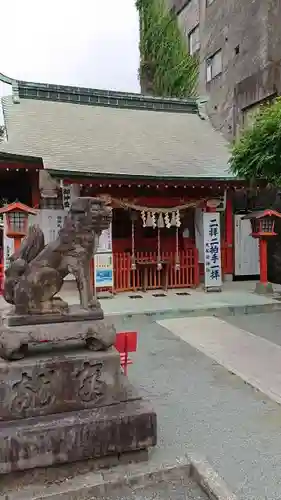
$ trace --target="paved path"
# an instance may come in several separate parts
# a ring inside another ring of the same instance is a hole
[[[245,315],[241,315],[234,317],[229,317],[224,319],[231,324],[268,340],[280,346],[281,346],[281,311],[276,312],[272,312],[269,316],[269,314],[259,314]]]
[[[170,319],[157,322],[166,328],[183,340],[213,359],[228,370],[237,375],[275,401],[281,404],[281,347],[265,339],[243,330],[236,327],[223,320],[213,317],[202,317],[198,318],[188,318]]]
[[[281,302],[276,300],[271,296],[258,295],[252,292],[255,288],[255,282],[250,281],[240,283],[235,282],[225,283],[221,292],[213,293],[205,293],[202,287],[195,289],[187,289],[169,290],[163,298],[163,291],[159,290],[133,293],[133,292],[118,294],[112,298],[107,298],[101,299],[101,304],[106,316],[140,316],[144,315],[151,316],[156,319],[162,319],[171,317],[194,316],[198,316],[216,314],[226,315],[270,312],[273,310],[281,310]],[[59,295],[71,305],[79,303],[78,293],[73,282],[66,282]],[[9,308],[9,306],[0,295],[0,311]],[[276,285],[275,290],[281,290],[281,287]],[[137,296],[141,298],[130,298]]]
[[[200,288],[195,290],[191,289],[187,289],[169,290],[163,298],[163,291],[159,290],[154,291],[131,293],[125,293],[119,294],[112,298],[101,299],[102,306],[106,315],[117,316],[140,316],[144,314],[158,319],[191,315],[195,316],[213,314],[222,314],[227,315],[249,313],[269,312],[274,309],[281,309],[281,302],[277,301],[271,296],[264,296],[253,293],[255,286],[255,282],[247,282],[245,283],[224,283],[222,292],[214,293],[206,293]],[[61,291],[60,296],[70,304],[78,304],[78,294],[73,283],[66,283]],[[9,307],[2,297],[0,297],[0,311]],[[141,298],[129,298],[137,296]]]

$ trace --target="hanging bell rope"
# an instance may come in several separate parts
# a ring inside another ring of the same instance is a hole
[[[175,270],[178,271],[180,270],[180,266],[179,249],[179,228],[177,225],[176,230],[176,248],[175,265]]]
[[[165,226],[164,222],[163,215],[161,212],[159,215],[157,224],[158,228],[164,228]]]
[[[135,221],[133,217],[132,218],[132,225],[131,230],[132,232],[131,236],[132,240],[132,251],[131,268],[132,270],[136,270],[136,266],[135,251]]]
[[[162,268],[161,255],[161,242],[160,237],[161,239],[160,232],[160,228],[158,224],[157,239],[157,269],[159,272]]]
[[[107,197],[110,199],[110,203],[116,207],[120,207],[121,208],[134,210],[138,212],[146,213],[153,210],[156,213],[162,213],[164,216],[168,212],[170,213],[185,210],[189,208],[195,208],[207,202],[209,198],[203,198],[199,200],[191,200],[187,203],[173,207],[147,207],[131,203],[126,200],[117,199],[109,196]]]

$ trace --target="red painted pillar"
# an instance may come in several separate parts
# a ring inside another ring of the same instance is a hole
[[[268,283],[267,268],[267,243],[266,239],[262,238],[261,238],[259,243],[260,263],[260,282],[265,285]]]

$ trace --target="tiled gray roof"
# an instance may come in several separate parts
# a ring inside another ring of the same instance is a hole
[[[116,175],[167,178],[232,178],[228,168],[229,151],[227,143],[220,134],[213,129],[208,121],[201,119],[196,113],[157,111],[142,109],[130,109],[108,106],[86,105],[70,102],[60,102],[49,99],[42,100],[28,97],[22,98],[21,93],[18,100],[6,96],[2,101],[9,142],[0,144],[0,150],[14,154],[42,157],[45,168],[55,171],[79,173],[86,175]]]

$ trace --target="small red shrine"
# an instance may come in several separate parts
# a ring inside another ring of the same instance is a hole
[[[244,186],[229,171],[228,164],[229,152],[227,143],[199,113],[197,101],[190,99],[159,98],[130,93],[27,82],[15,82],[11,80],[14,94],[4,99],[4,114],[8,129],[8,142],[0,144],[0,177],[5,168],[5,155],[9,155],[10,165],[19,161],[26,165],[30,156],[30,163],[37,166],[37,173],[33,173],[32,198],[44,210],[53,210],[54,215],[63,208],[67,209],[66,199],[63,194],[75,187],[80,196],[104,196],[113,208],[112,239],[114,292],[144,289],[197,287],[204,270],[204,260],[200,254],[200,241],[202,230],[198,215],[205,211],[220,212],[221,258],[223,275],[233,275],[233,227],[232,190]],[[57,189],[44,188],[42,173],[47,174],[57,184]]]

